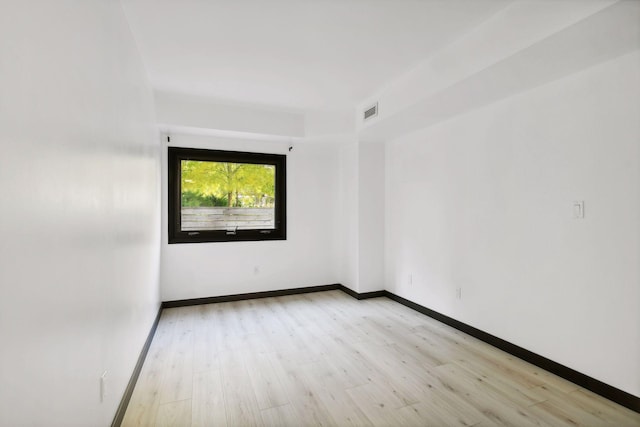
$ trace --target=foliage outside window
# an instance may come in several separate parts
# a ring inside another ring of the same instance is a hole
[[[286,239],[286,156],[280,155],[169,147],[169,243],[189,243],[193,242],[267,240]]]

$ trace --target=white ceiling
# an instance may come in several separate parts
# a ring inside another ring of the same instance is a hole
[[[156,90],[207,97],[217,101],[270,106],[303,110],[317,109],[340,110],[351,108],[391,79],[415,66],[439,48],[451,42],[508,4],[509,0],[190,0],[122,0],[133,33],[137,41],[152,84]]]

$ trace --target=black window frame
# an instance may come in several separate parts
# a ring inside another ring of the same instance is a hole
[[[249,152],[187,148],[168,146],[168,244],[245,241],[286,240],[286,155]],[[275,220],[273,229],[236,230],[234,233],[226,230],[214,230],[182,231],[181,226],[181,160],[243,163],[275,165]]]

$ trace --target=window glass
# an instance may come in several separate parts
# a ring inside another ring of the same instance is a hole
[[[181,160],[181,230],[186,231],[200,230],[275,229],[275,165],[187,160]]]
[[[169,243],[180,243],[249,240],[286,240],[286,156],[282,155],[169,147]]]

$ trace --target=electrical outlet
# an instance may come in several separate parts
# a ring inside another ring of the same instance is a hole
[[[462,296],[461,294],[462,290],[461,287],[457,287],[459,288],[456,288],[456,298],[460,300]]]
[[[107,395],[107,371],[104,371],[100,378],[100,401],[103,403]]]

